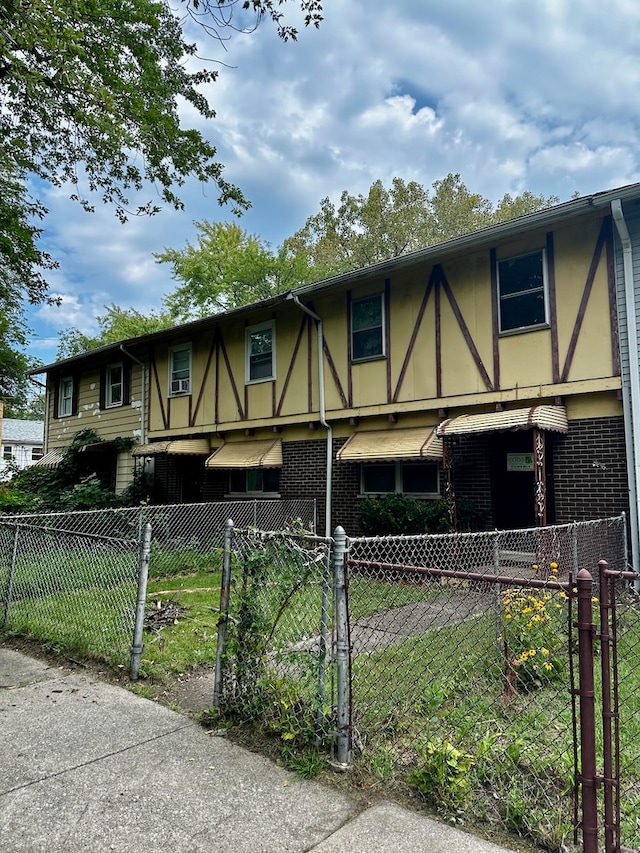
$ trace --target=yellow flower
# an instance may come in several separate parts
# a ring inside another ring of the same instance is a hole
[[[551,562],[550,564],[550,568],[553,570],[558,568],[558,564],[555,562]]]

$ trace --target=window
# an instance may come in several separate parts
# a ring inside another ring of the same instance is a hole
[[[384,319],[383,294],[378,294],[353,301],[351,311],[352,333],[352,360],[365,360],[384,356],[384,337],[383,333]]]
[[[6,461],[11,461],[13,458],[13,447],[10,445],[3,445],[3,459]]]
[[[183,345],[181,346],[171,347],[169,351],[169,396],[177,396],[191,393],[191,345]]]
[[[64,417],[72,415],[73,411],[73,397],[74,385],[72,377],[65,377],[60,380],[59,387],[58,406],[57,417]]]
[[[276,493],[279,491],[280,474],[280,468],[251,468],[245,469],[229,470],[229,493],[234,494],[253,494]]]
[[[394,493],[418,496],[439,496],[440,492],[439,477],[439,467],[438,463],[420,462],[397,462],[363,463],[361,467],[361,494],[385,494]]]
[[[31,452],[31,461],[34,462],[40,460],[43,456],[43,447],[32,447]]]
[[[123,363],[117,363],[107,366],[106,373],[105,401],[106,407],[115,407],[123,405]]]
[[[275,325],[274,321],[257,326],[247,327],[245,334],[246,353],[245,362],[246,367],[245,374],[245,383],[260,382],[275,379]]]
[[[499,320],[500,333],[548,325],[545,293],[546,285],[546,259],[543,249],[534,252],[498,262]]]

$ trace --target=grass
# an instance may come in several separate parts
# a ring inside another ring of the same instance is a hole
[[[425,797],[457,820],[499,822],[511,832],[530,837],[541,847],[556,850],[571,837],[573,753],[571,702],[566,671],[562,683],[517,690],[507,683],[502,643],[496,642],[496,614],[490,609],[483,614],[355,656],[351,665],[356,733],[355,761],[360,774],[369,774],[374,784],[396,788],[412,778]],[[38,563],[22,573],[19,597],[10,605],[10,631],[42,640],[53,647],[109,661],[115,668],[128,665],[135,592],[126,560],[115,569],[97,553],[88,568],[81,555],[67,554],[63,588],[44,589],[39,580],[43,568]],[[302,582],[293,570],[280,585],[274,576],[258,584],[246,601],[260,614],[260,629],[271,634],[272,657],[255,711],[262,712],[269,738],[278,737],[286,762],[303,775],[314,775],[325,761],[309,743],[310,722],[316,716],[317,659],[306,650],[291,651],[290,644],[319,635],[321,584],[318,577]],[[203,555],[187,550],[170,561],[168,552],[156,554],[155,572],[148,585],[149,610],[172,603],[180,607],[177,619],[145,631],[139,683],[133,688],[141,695],[152,695],[152,684],[168,684],[197,665],[214,666],[216,656],[220,577],[218,553]],[[619,659],[623,845],[640,845],[640,676],[640,610],[632,605],[620,611]],[[435,601],[444,591],[436,585],[391,583],[357,577],[350,588],[350,621],[418,601]],[[243,614],[237,606],[243,583],[238,576],[233,582],[230,632]],[[95,577],[103,572],[117,579],[110,590],[96,590]],[[327,700],[322,710],[331,729],[331,672],[327,671]],[[328,621],[333,622],[329,594]],[[565,631],[560,621],[553,629]]]

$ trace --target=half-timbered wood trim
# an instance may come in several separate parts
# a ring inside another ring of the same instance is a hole
[[[384,320],[385,342],[387,398],[388,403],[392,401],[392,392],[391,385],[392,381],[391,372],[391,336],[390,332],[391,320],[391,310],[390,312],[391,298],[390,291],[391,283],[389,278],[385,279],[384,294]]]
[[[602,223],[593,254],[576,319],[570,341],[560,381],[566,383],[571,368],[577,344],[593,284],[604,246],[607,227],[606,218]]]
[[[347,401],[347,398],[341,384],[332,356],[325,338],[323,338],[323,351],[336,388],[340,396],[341,401],[344,408],[349,408]]]
[[[546,237],[546,255],[550,329],[551,331],[551,350],[553,383],[560,382],[559,355],[557,311],[556,278],[555,275],[555,257],[553,232],[547,232]]]
[[[219,336],[219,348],[224,360],[236,403],[238,414],[241,421],[247,419],[246,414],[246,405],[244,409],[238,392],[236,383],[234,379],[231,367],[222,335],[221,333]],[[245,385],[245,401],[247,396],[246,391],[247,389]]]
[[[307,325],[308,315],[303,315],[301,319],[300,326],[287,372],[278,403],[274,407],[274,416],[280,416],[284,400],[295,364],[306,325]],[[273,383],[274,388],[275,390],[275,381]]]
[[[165,411],[164,400],[164,396],[161,390],[157,368],[157,364],[154,357],[151,357],[150,362],[150,367],[155,382],[156,392],[163,426],[164,430],[169,428],[169,398],[167,401],[167,408]],[[151,414],[151,400],[150,398],[149,415]]]
[[[397,402],[413,351],[419,330],[423,320],[428,301],[435,279],[435,266],[431,272],[421,303],[401,369],[400,373],[392,399],[392,402]]]
[[[219,330],[217,327],[214,334],[215,358],[215,376],[214,399],[214,423],[219,424],[219,396],[220,358],[220,337]]]
[[[348,290],[346,295],[347,297],[347,401],[344,406],[352,407],[353,403],[352,370],[353,363],[352,346],[352,291]]]
[[[492,335],[493,359],[493,384],[496,389],[500,389],[500,358],[499,335],[499,307],[498,290],[497,267],[497,253],[494,247],[489,252],[490,274],[491,299]]]
[[[488,374],[459,307],[446,277],[442,268],[438,264],[439,276],[439,280],[444,290],[469,350],[488,390],[493,391],[494,387]]]
[[[619,349],[619,336],[617,316],[617,301],[615,279],[615,257],[613,237],[613,221],[610,215],[607,219],[608,224],[605,242],[607,277],[609,300],[610,320],[613,374],[617,376],[621,374],[620,356]]]
[[[200,386],[200,388],[194,409],[189,421],[190,428],[194,426],[202,401],[215,351],[215,334],[212,339],[202,380]]]

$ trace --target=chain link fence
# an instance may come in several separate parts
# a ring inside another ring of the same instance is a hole
[[[221,624],[218,637],[219,663],[216,674],[215,703],[224,713],[241,722],[259,720],[268,732],[278,735],[288,749],[304,749],[333,734],[334,724],[333,680],[331,668],[331,627],[333,623],[333,601],[330,556],[331,540],[292,532],[271,533],[229,527],[225,574],[222,581]]]
[[[108,660],[113,664],[123,665],[131,649],[135,616],[139,557],[145,527],[150,523],[152,532],[149,574],[156,578],[202,571],[219,572],[225,523],[231,515],[243,524],[280,529],[292,523],[311,529],[315,528],[316,514],[315,500],[262,501],[156,506],[5,516],[0,519],[0,598],[3,630],[36,639],[60,648],[74,650]]]

